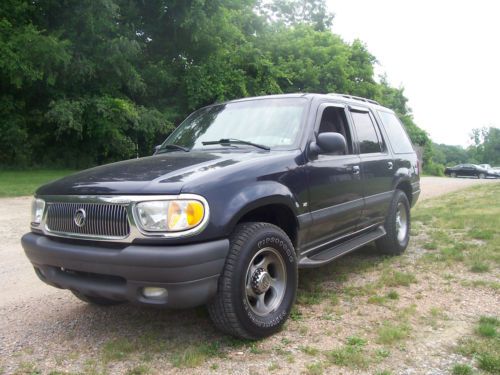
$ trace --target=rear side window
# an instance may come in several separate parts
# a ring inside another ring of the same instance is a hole
[[[383,151],[381,140],[377,134],[374,123],[372,121],[369,113],[365,112],[351,112],[352,116],[359,142],[361,154],[368,153],[378,153]]]
[[[414,152],[412,145],[401,123],[397,117],[392,113],[382,111],[378,111],[380,117],[385,128],[391,144],[395,153],[410,153]]]

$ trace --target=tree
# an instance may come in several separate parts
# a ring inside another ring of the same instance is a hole
[[[468,152],[471,158],[478,163],[482,163],[494,165],[500,165],[500,129],[493,127],[485,127],[473,129],[471,136],[471,140],[475,143],[469,147]]]
[[[152,147],[166,137],[183,118],[195,109],[208,104],[248,96],[296,92],[340,92],[376,99],[396,109],[414,142],[427,148],[429,136],[415,125],[402,90],[393,88],[384,80],[380,85],[374,78],[375,58],[361,41],[347,43],[330,31],[333,15],[327,11],[325,0],[150,0],[146,1],[126,0],[65,1],[47,0],[6,0],[0,3],[0,134],[0,166],[62,166],[79,168],[132,157],[151,154]]]
[[[300,24],[305,24],[311,26],[317,31],[325,31],[331,28],[334,16],[328,10],[324,0],[277,0],[273,1],[264,1],[260,3],[259,9],[260,13],[266,17],[270,23],[274,24],[283,25],[287,27],[294,26]]]
[[[463,147],[459,146],[440,144],[433,143],[434,155],[433,160],[437,163],[447,166],[452,166],[458,164],[472,162],[468,153]]]

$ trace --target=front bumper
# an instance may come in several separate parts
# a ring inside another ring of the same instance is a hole
[[[136,303],[176,308],[184,308],[202,305],[216,294],[218,277],[222,271],[229,248],[229,241],[225,239],[197,244],[169,246],[128,245],[122,248],[101,247],[84,243],[71,243],[32,233],[27,233],[22,238],[21,242],[27,256],[33,265],[39,278],[47,284],[60,288],[74,290],[83,294],[119,301],[128,301]],[[145,287],[158,287],[167,289],[167,295],[160,299],[146,298],[141,291]]]

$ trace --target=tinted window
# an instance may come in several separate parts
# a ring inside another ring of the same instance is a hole
[[[381,152],[382,150],[374,125],[370,117],[369,113],[352,112],[353,119],[360,146],[360,153],[372,153]]]
[[[388,135],[391,144],[395,153],[410,153],[414,152],[412,145],[398,118],[392,113],[380,111],[378,112]]]

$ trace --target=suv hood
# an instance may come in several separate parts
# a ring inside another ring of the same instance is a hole
[[[258,159],[267,159],[278,154],[283,155],[283,152],[276,152],[239,150],[235,152],[219,151],[217,152],[173,152],[142,158],[123,161],[92,168],[60,179],[39,188],[35,194],[40,195],[106,195],[165,194],[179,194],[186,182],[202,177],[206,178],[212,172],[228,166],[245,163],[247,161]]]

